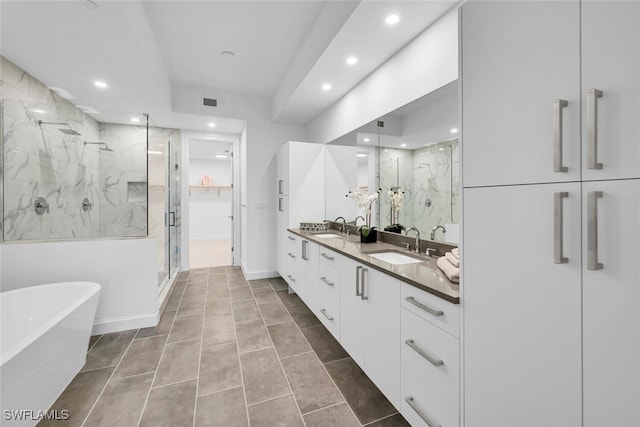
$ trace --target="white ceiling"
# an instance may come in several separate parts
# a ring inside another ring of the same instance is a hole
[[[189,114],[172,110],[172,86],[188,86],[205,91],[218,90],[245,96],[277,98],[273,114],[274,120],[304,124],[335,102],[457,2],[453,1],[365,1],[338,2],[322,0],[290,1],[119,1],[95,0],[100,8],[87,7],[87,0],[12,1],[2,0],[0,4],[0,53],[49,86],[65,89],[74,104],[92,108],[96,119],[103,122],[130,123],[131,115],[149,112],[156,125],[211,132],[208,123],[216,122],[216,133],[239,133],[245,124],[242,120]],[[393,29],[383,23],[388,13],[400,14],[400,21]],[[349,68],[344,62],[347,55],[357,55],[359,63]],[[110,85],[105,91],[92,86],[95,79],[102,79]],[[236,57],[228,60],[219,54],[224,50],[234,51]],[[324,81],[333,84],[331,92],[324,92],[319,88]]]

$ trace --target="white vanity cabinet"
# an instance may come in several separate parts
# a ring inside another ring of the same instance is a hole
[[[315,314],[323,324],[336,339],[340,342],[341,330],[340,295],[340,288],[343,286],[341,274],[338,264],[341,256],[334,252],[324,247],[320,247],[318,261],[318,273],[313,286],[316,291]]]
[[[459,306],[448,302],[408,284],[401,283],[402,300],[401,319],[401,402],[400,411],[412,426],[428,426],[439,425],[451,427],[459,425],[460,377],[460,347],[458,331],[460,313]]]
[[[299,254],[296,260],[296,285],[295,290],[298,295],[313,312],[315,301],[316,285],[315,280],[318,276],[318,264],[319,248],[317,244],[307,239],[299,237]]]
[[[380,389],[394,406],[399,408],[400,398],[400,348],[398,344],[400,335],[400,282],[392,277],[341,255],[338,259],[341,274],[340,303],[341,325],[340,343]]]

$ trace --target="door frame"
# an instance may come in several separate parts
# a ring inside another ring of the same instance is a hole
[[[233,153],[232,160],[232,213],[233,217],[232,242],[232,265],[239,266],[240,262],[241,229],[240,224],[240,141],[240,135],[219,134],[193,131],[182,131],[181,172],[180,176],[181,184],[181,192],[182,196],[180,201],[182,222],[181,225],[181,256],[180,267],[181,271],[189,271],[190,251],[189,246],[190,242],[189,205],[189,144],[190,140],[211,140],[227,142],[231,144]]]

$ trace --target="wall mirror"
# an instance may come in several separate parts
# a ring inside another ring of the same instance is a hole
[[[381,230],[403,233],[412,226],[420,230],[421,238],[455,244],[459,244],[460,188],[460,160],[458,139],[459,119],[459,96],[458,79],[359,128],[330,143],[329,156],[332,150],[340,151],[342,146],[352,147],[347,158],[345,150],[335,158],[350,159],[350,175],[339,188],[365,187],[370,194],[380,188],[380,196],[374,207],[371,223]],[[353,201],[334,191],[326,193],[327,219],[343,216],[349,221],[362,214]],[[336,177],[343,168],[335,167],[327,171],[326,189],[336,188]],[[331,161],[327,161],[327,167],[331,168]]]

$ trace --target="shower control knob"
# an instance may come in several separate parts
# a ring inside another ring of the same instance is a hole
[[[92,210],[92,204],[89,200],[89,199],[85,197],[82,201],[82,210],[85,211]]]
[[[44,197],[37,197],[34,203],[34,208],[35,212],[39,215],[41,215],[45,213],[49,213],[49,205]]]

